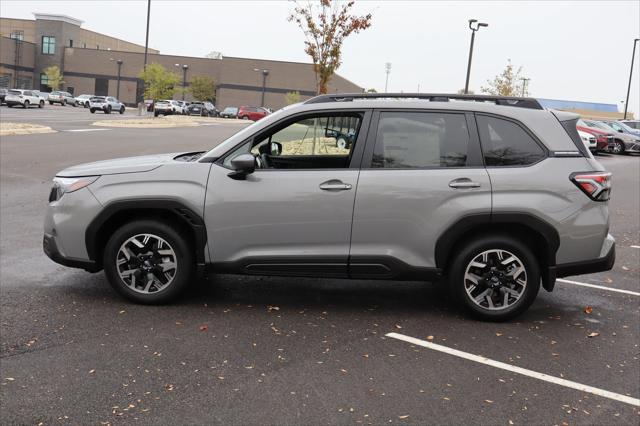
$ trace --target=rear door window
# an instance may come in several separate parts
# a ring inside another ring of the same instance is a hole
[[[462,167],[467,165],[470,137],[465,114],[453,113],[427,112],[381,112],[379,121],[371,167],[376,168],[429,168]]]
[[[491,116],[477,115],[476,117],[485,163],[487,167],[504,166],[524,166],[536,163],[545,157],[545,151],[527,131],[517,123],[507,120]]]

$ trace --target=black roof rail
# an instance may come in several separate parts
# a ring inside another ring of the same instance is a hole
[[[304,104],[311,104],[335,102],[350,102],[359,99],[416,99],[425,100],[433,102],[447,102],[452,100],[461,101],[487,102],[499,105],[520,107],[531,109],[544,109],[537,99],[533,98],[499,96],[487,95],[451,94],[415,93],[336,93],[332,94],[319,95],[305,101]]]

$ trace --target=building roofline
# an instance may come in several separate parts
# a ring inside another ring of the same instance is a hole
[[[36,20],[40,19],[43,20],[62,21],[80,27],[84,21],[67,15],[59,14],[52,14],[44,13],[32,12]]]

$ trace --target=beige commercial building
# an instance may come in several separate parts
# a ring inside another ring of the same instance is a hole
[[[82,21],[63,15],[34,14],[35,20],[0,18],[0,87],[32,88],[44,91],[49,91],[43,69],[56,64],[61,70],[64,77],[63,89],[76,95],[87,94],[116,96],[129,105],[133,105],[142,95],[143,85],[138,77],[144,65],[144,47],[82,28]],[[158,63],[179,74],[186,87],[194,76],[210,76],[216,83],[216,103],[217,107],[249,105],[279,108],[285,105],[285,93],[299,91],[302,100],[316,94],[316,82],[312,64],[281,61],[230,57],[215,55],[211,58],[204,58],[164,55],[153,49],[148,49],[148,63]],[[329,85],[329,92],[361,92],[362,88],[338,75],[334,75]],[[188,92],[185,99],[190,100]]]

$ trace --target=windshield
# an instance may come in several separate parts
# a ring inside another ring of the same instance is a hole
[[[604,123],[600,122],[591,122],[592,126],[608,132],[616,132],[615,130],[608,125]]]
[[[8,93],[16,95],[21,95],[22,93],[20,91],[16,90],[9,90],[9,92]]]

